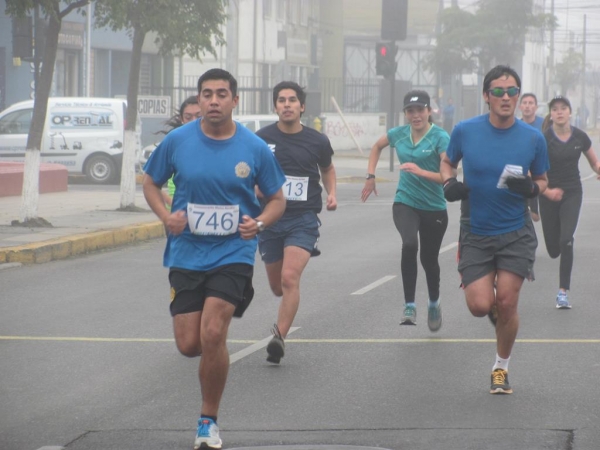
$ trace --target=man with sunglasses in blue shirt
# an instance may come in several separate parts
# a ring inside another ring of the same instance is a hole
[[[508,364],[519,326],[517,308],[520,290],[525,278],[532,280],[537,240],[526,202],[543,192],[547,186],[546,172],[549,168],[546,142],[541,132],[515,118],[521,83],[519,75],[509,66],[495,66],[484,78],[483,97],[489,108],[489,113],[460,122],[453,130],[449,145],[440,167],[446,200],[451,201],[461,200],[461,224],[458,266],[468,308],[475,317],[485,317],[495,306],[497,313],[496,325],[497,353],[492,370],[490,394],[509,394],[513,392],[508,380]],[[462,159],[463,183],[456,180],[456,169]]]

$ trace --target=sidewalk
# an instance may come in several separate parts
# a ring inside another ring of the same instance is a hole
[[[135,205],[145,211],[141,212],[125,212],[117,211],[120,205],[120,194],[116,185],[109,188],[94,187],[89,190],[79,190],[69,185],[69,191],[63,192],[40,194],[37,216],[49,222],[53,226],[46,228],[32,228],[10,225],[14,221],[20,221],[21,196],[0,197],[0,269],[22,264],[42,263],[87,253],[126,245],[136,242],[163,237],[164,233],[163,225],[149,208],[139,188],[136,194]],[[339,183],[363,183],[367,168],[368,154],[362,156],[357,150],[336,152],[334,160]],[[378,180],[396,179],[397,174],[389,172],[389,152],[384,151],[377,172]]]

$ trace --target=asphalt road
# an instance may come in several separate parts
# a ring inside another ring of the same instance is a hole
[[[558,262],[549,258],[541,241],[536,264],[537,281],[524,285],[520,302],[521,328],[509,367],[513,396],[491,396],[488,391],[495,350],[494,330],[486,318],[476,319],[468,313],[458,279],[455,258],[459,205],[449,204],[450,225],[441,250],[443,326],[435,335],[426,328],[426,285],[420,268],[417,291],[418,326],[398,326],[403,296],[400,275],[400,239],[390,216],[395,183],[379,183],[379,196],[363,204],[359,199],[362,184],[339,185],[339,211],[321,213],[321,256],[312,259],[303,276],[301,306],[280,367],[267,364],[265,348],[278,303],[269,290],[262,264],[258,261],[255,276],[256,297],[243,319],[233,321],[230,333],[231,368],[219,418],[224,448],[284,448],[294,450],[369,447],[418,450],[517,449],[597,450],[600,446],[600,391],[596,382],[600,375],[600,306],[597,293],[600,244],[595,240],[600,219],[600,181],[585,181],[585,197],[575,246],[576,256],[571,295],[573,310],[560,312],[554,308],[558,279]],[[0,448],[4,450],[34,450],[61,446],[70,450],[143,449],[191,449],[200,403],[196,359],[186,359],[175,351],[169,314],[167,272],[161,265],[162,239],[116,250],[60,261],[0,271]]]

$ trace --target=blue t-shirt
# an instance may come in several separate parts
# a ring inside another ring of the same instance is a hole
[[[144,167],[145,173],[150,176],[155,184],[162,185],[173,175],[176,188],[171,211],[187,210],[188,202],[199,205],[239,205],[239,224],[244,214],[254,218],[260,214],[261,209],[253,188],[257,185],[266,197],[274,195],[286,181],[284,175],[268,146],[245,127],[238,125],[235,133],[230,139],[216,140],[205,135],[200,128],[200,121],[193,121],[170,132],[154,151]],[[192,234],[188,224],[181,235],[168,235],[163,262],[163,266],[205,271],[227,264],[238,263],[254,264],[257,239],[244,240],[238,232],[224,236]]]
[[[542,127],[544,120],[542,117],[536,115],[534,120],[533,122],[528,124],[528,125],[533,127],[540,131],[542,131]],[[525,123],[527,122],[522,121]]]
[[[412,162],[427,171],[440,173],[440,155],[445,152],[449,141],[448,133],[443,129],[433,124],[424,137],[415,145],[412,140],[410,125],[404,125],[388,130],[387,135],[391,147],[395,148],[400,163]],[[446,205],[442,185],[426,179],[415,174],[401,171],[394,201],[402,203],[417,209],[431,211],[446,210]]]
[[[524,175],[530,172],[534,176],[541,175],[548,171],[549,166],[546,142],[541,132],[519,120],[507,129],[496,128],[489,122],[489,113],[459,123],[453,130],[446,154],[450,161],[455,165],[462,161],[464,183],[470,188],[469,199],[464,202],[462,226],[468,227],[472,233],[480,235],[497,235],[517,230],[523,227],[528,219],[527,202],[524,197],[505,188],[497,188],[501,174],[507,164],[520,166]]]

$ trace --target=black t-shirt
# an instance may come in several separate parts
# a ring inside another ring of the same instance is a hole
[[[333,149],[327,136],[311,128],[303,127],[302,131],[292,134],[282,133],[275,123],[257,131],[257,135],[263,139],[270,147],[284,172],[287,177],[298,177],[298,179],[288,179],[283,187],[284,194],[288,199],[286,209],[286,214],[298,214],[311,210],[317,213],[321,212],[322,204],[319,167],[326,168],[332,164]],[[290,197],[295,198],[302,197],[304,186],[307,186],[306,200],[290,200]],[[308,183],[304,185],[302,179],[308,178]]]
[[[591,147],[592,143],[590,139],[586,133],[576,127],[572,127],[572,133],[569,139],[565,142],[561,141],[551,127],[544,133],[547,143],[550,168],[547,173],[549,188],[560,188],[564,190],[580,190],[582,189],[578,164],[581,154],[588,151]]]

